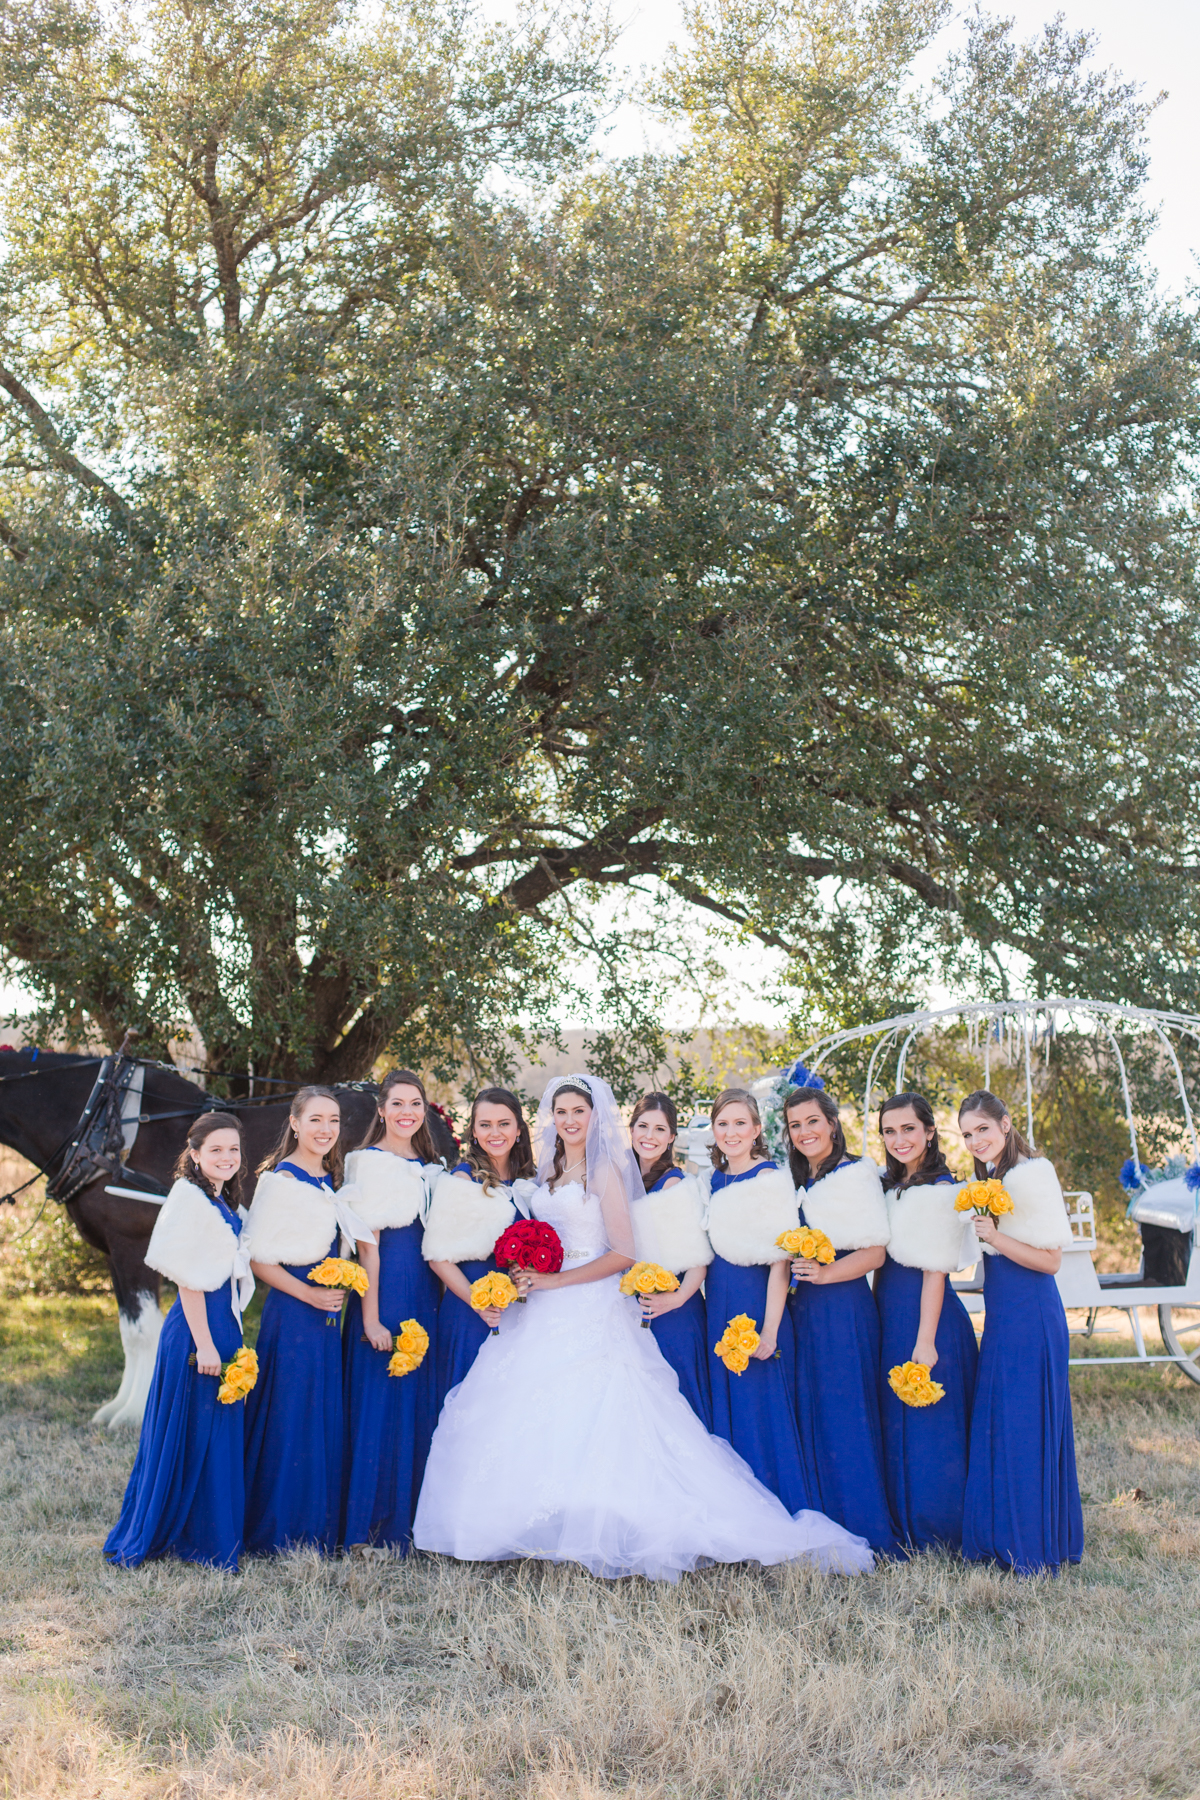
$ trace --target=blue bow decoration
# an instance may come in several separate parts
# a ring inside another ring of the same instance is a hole
[[[786,1079],[795,1086],[819,1089],[824,1089],[825,1085],[823,1078],[809,1071],[802,1061],[798,1060],[786,1073]]]
[[[1184,1177],[1187,1188],[1194,1192],[1200,1189],[1200,1162],[1188,1168]]]
[[[1146,1185],[1146,1178],[1152,1174],[1152,1170],[1145,1164],[1136,1164],[1131,1156],[1122,1165],[1119,1175],[1120,1182],[1127,1192],[1132,1192]]]

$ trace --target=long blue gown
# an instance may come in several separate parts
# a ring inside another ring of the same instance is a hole
[[[786,1304],[777,1339],[780,1356],[765,1361],[753,1360],[741,1375],[730,1372],[712,1348],[732,1318],[745,1312],[760,1330],[764,1321],[770,1265],[737,1265],[715,1254],[705,1281],[709,1371],[714,1434],[725,1438],[790,1512],[820,1506],[804,1476],[793,1408],[784,1375],[784,1363],[793,1356],[792,1327]],[[777,1165],[762,1162],[737,1177],[718,1170],[712,1180],[713,1191],[754,1178],[761,1171]]]
[[[424,1226],[419,1218],[407,1225],[379,1229],[379,1322],[395,1335],[403,1321],[414,1317],[429,1334],[429,1349],[418,1368],[404,1376],[388,1376],[389,1352],[375,1350],[364,1335],[361,1298],[351,1292],[346,1311],[344,1337],[344,1380],[346,1443],[342,1542],[348,1546],[363,1543],[389,1547],[405,1555],[411,1544],[412,1524],[437,1413],[436,1388],[439,1283],[420,1254]]]
[[[264,1302],[257,1345],[260,1369],[258,1380],[246,1401],[245,1462],[246,1493],[245,1546],[247,1553],[268,1554],[296,1546],[313,1546],[327,1553],[337,1548],[343,1465],[343,1420],[340,1315],[317,1309],[287,1293],[271,1287]],[[280,1265],[302,1282],[326,1255],[337,1255],[339,1235],[336,1229],[328,1249],[305,1265]],[[314,1178],[295,1164],[282,1161],[277,1170],[332,1193],[330,1180]]]
[[[877,1554],[897,1556],[900,1546],[886,1491],[878,1385],[881,1323],[870,1286],[865,1276],[827,1285],[800,1284],[793,1297],[795,1360],[795,1405],[804,1474],[812,1499],[811,1504],[850,1531],[865,1538]],[[853,1252],[837,1251],[837,1260]],[[801,1224],[808,1224],[801,1207]]]
[[[879,1392],[887,1494],[901,1539],[917,1549],[960,1548],[971,1407],[978,1357],[976,1335],[964,1305],[947,1278],[935,1341],[938,1359],[931,1377],[945,1388],[944,1398],[929,1407],[905,1406],[888,1384],[889,1369],[910,1359],[918,1333],[923,1271],[895,1262],[889,1255],[875,1276],[874,1293],[880,1321]]]
[[[447,1288],[442,1294],[438,1314],[436,1381],[436,1410],[438,1415],[448,1393],[464,1379],[489,1334],[489,1328],[475,1310]],[[458,1265],[468,1282],[472,1283],[496,1268],[494,1257],[464,1261]],[[451,1171],[453,1175],[475,1181],[476,1177],[469,1163],[463,1161]]]
[[[661,1352],[678,1377],[681,1392],[709,1431],[714,1430],[709,1361],[711,1352],[708,1341],[706,1304],[702,1287],[679,1308],[654,1319],[650,1328]],[[682,1178],[669,1171],[656,1181],[648,1192],[656,1193]],[[675,1275],[682,1275],[683,1271],[674,1270]]]
[[[963,1527],[963,1555],[970,1560],[998,1560],[1024,1576],[1080,1561],[1083,1549],[1083,1518],[1077,1478],[1068,1373],[1069,1338],[1062,1304],[1053,1275],[1024,1268],[1000,1253],[984,1256],[985,1322],[972,1412]]]
[[[177,1295],[162,1329],[136,1457],[118,1519],[104,1545],[104,1555],[113,1563],[130,1566],[164,1556],[236,1570],[241,1551],[244,1502],[242,1446],[244,1401],[218,1402],[219,1377],[200,1374],[190,1359],[196,1347]],[[224,1363],[242,1347],[241,1329],[231,1309],[232,1281],[205,1295],[207,1320],[215,1347]],[[240,1234],[241,1221],[220,1199],[211,1201],[234,1231]]]

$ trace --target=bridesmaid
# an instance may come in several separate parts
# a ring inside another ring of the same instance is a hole
[[[178,1295],[162,1329],[137,1455],[118,1520],[103,1549],[110,1562],[129,1567],[164,1556],[236,1570],[241,1550],[244,1503],[243,1466],[243,1402],[218,1402],[220,1368],[242,1348],[241,1314],[255,1288],[239,1244],[242,1220],[240,1204],[244,1157],[240,1121],[229,1113],[204,1113],[192,1125],[174,1172],[176,1179],[155,1223],[145,1261],[178,1286]]]
[[[1022,1575],[1057,1570],[1082,1558],[1083,1524],[1076,1469],[1068,1371],[1069,1340],[1064,1311],[1054,1278],[1072,1236],[1054,1165],[1031,1151],[997,1096],[985,1091],[970,1094],[959,1109],[960,1132],[974,1159],[976,1178],[1000,1178],[1014,1205],[1011,1214],[974,1219],[974,1231],[984,1247],[985,1319],[972,1415],[963,1527],[963,1555],[970,1560],[998,1560]]]
[[[767,1157],[757,1102],[745,1089],[725,1089],[712,1108],[713,1168],[707,1226],[713,1253],[706,1280],[706,1309],[711,1347],[732,1317],[746,1313],[754,1322],[761,1338],[750,1365],[741,1375],[730,1372],[710,1347],[709,1365],[714,1433],[726,1439],[791,1513],[818,1505],[804,1477],[794,1415],[781,1358],[793,1356],[791,1321],[787,1314],[788,1258],[776,1245],[777,1237],[797,1224],[796,1194],[788,1177]]]
[[[537,1180],[529,1131],[518,1097],[504,1088],[488,1087],[476,1094],[472,1104],[465,1157],[450,1173],[442,1175],[434,1187],[421,1250],[433,1274],[444,1286],[438,1317],[436,1407],[438,1415],[448,1393],[462,1381],[501,1314],[498,1308],[477,1312],[470,1306],[470,1284],[496,1268],[492,1246],[519,1213],[511,1195],[514,1182]]]
[[[681,1278],[676,1292],[643,1297],[642,1308],[661,1352],[678,1377],[680,1390],[710,1433],[713,1427],[706,1312],[702,1287],[713,1253],[702,1224],[703,1198],[697,1178],[685,1176],[675,1163],[673,1149],[678,1132],[676,1108],[668,1095],[656,1091],[640,1097],[631,1115],[630,1134],[647,1197],[632,1209],[636,1240],[642,1221],[647,1229],[646,1260],[656,1260]]]
[[[309,1282],[310,1269],[339,1250],[339,1230],[369,1252],[375,1243],[370,1230],[335,1191],[342,1174],[339,1101],[329,1088],[308,1085],[297,1092],[281,1142],[262,1167],[246,1227],[247,1248],[254,1274],[270,1288],[263,1307],[258,1342],[259,1378],[246,1403],[246,1550],[253,1553],[272,1553],[296,1546],[313,1546],[327,1554],[337,1547],[344,1453],[339,1320],[345,1293]]]
[[[873,1282],[881,1329],[879,1388],[888,1497],[903,1540],[916,1549],[961,1548],[969,1425],[978,1354],[975,1332],[961,1299],[948,1283],[948,1275],[978,1258],[969,1223],[953,1209],[958,1186],[941,1150],[933,1111],[923,1095],[903,1092],[883,1102],[878,1120],[886,1154],[885,1190],[890,1234],[886,1257]],[[888,1384],[888,1370],[909,1360],[926,1364],[946,1391],[942,1399],[922,1409],[904,1405]]]
[[[353,1184],[352,1202],[377,1235],[378,1245],[367,1247],[362,1257],[371,1282],[365,1297],[349,1296],[344,1333],[344,1394],[346,1417],[346,1456],[343,1492],[343,1544],[385,1546],[404,1556],[411,1544],[412,1523],[436,1416],[436,1378],[439,1287],[422,1256],[422,1238],[431,1182],[442,1173],[427,1122],[428,1101],[422,1081],[409,1070],[391,1070],[380,1085],[376,1115],[364,1144],[347,1159],[347,1180]],[[394,1336],[404,1321],[415,1318],[429,1335],[428,1351],[417,1369],[401,1377],[387,1374]]]
[[[827,1234],[837,1255],[831,1264],[796,1258],[791,1267],[801,1284],[795,1307],[795,1402],[805,1477],[815,1506],[884,1555],[896,1555],[900,1548],[886,1490],[878,1386],[881,1324],[866,1274],[883,1266],[888,1238],[887,1212],[876,1164],[849,1158],[836,1103],[824,1088],[804,1087],[791,1091],[784,1104],[791,1175],[802,1195],[801,1222]]]

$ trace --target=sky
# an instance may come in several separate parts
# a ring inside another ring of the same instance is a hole
[[[1200,249],[1200,182],[1196,179],[1197,121],[1200,117],[1200,0],[1066,0],[1058,7],[1039,0],[1014,0],[988,9],[1012,19],[1018,37],[1033,37],[1060,10],[1070,28],[1096,35],[1095,62],[1137,84],[1147,98],[1166,94],[1149,124],[1150,170],[1148,196],[1161,218],[1149,250],[1164,287],[1181,293],[1197,278],[1197,253]],[[633,72],[658,62],[670,42],[683,36],[681,12],[675,0],[638,5],[632,0],[614,0],[614,16],[625,25],[615,56],[616,64]],[[760,947],[725,945],[718,952],[738,987],[729,995],[734,1009],[747,1021],[781,1022],[764,997],[782,959]],[[609,122],[605,142],[615,154],[637,151],[644,139],[647,124],[634,107],[626,105]],[[960,8],[925,57],[919,75],[929,75],[961,36],[971,8]],[[25,998],[19,987],[0,985],[0,1016],[25,1009]],[[486,9],[493,14],[512,11],[506,0],[496,0]]]

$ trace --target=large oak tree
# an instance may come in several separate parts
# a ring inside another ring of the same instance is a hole
[[[1157,295],[1146,262],[1144,106],[1058,25],[1024,48],[984,18],[925,94],[910,70],[943,19],[935,0],[716,0],[689,16],[690,35],[650,94],[679,147],[607,162],[588,144],[604,99],[605,31],[532,13],[490,32],[456,5],[353,7],[333,0],[162,0],[135,20],[78,0],[6,0],[3,10],[0,313],[0,838],[3,952],[56,1016],[159,1035],[190,1018],[219,1070],[292,1078],[361,1076],[383,1049],[491,1065],[514,1022],[537,1024],[571,975],[597,891],[641,885],[788,950],[799,1002],[836,1010],[966,963],[994,982],[1015,962],[1036,985],[1196,1005],[1196,609],[1190,484],[1198,415],[1195,318]],[[637,945],[608,940],[608,978],[639,1030]]]

